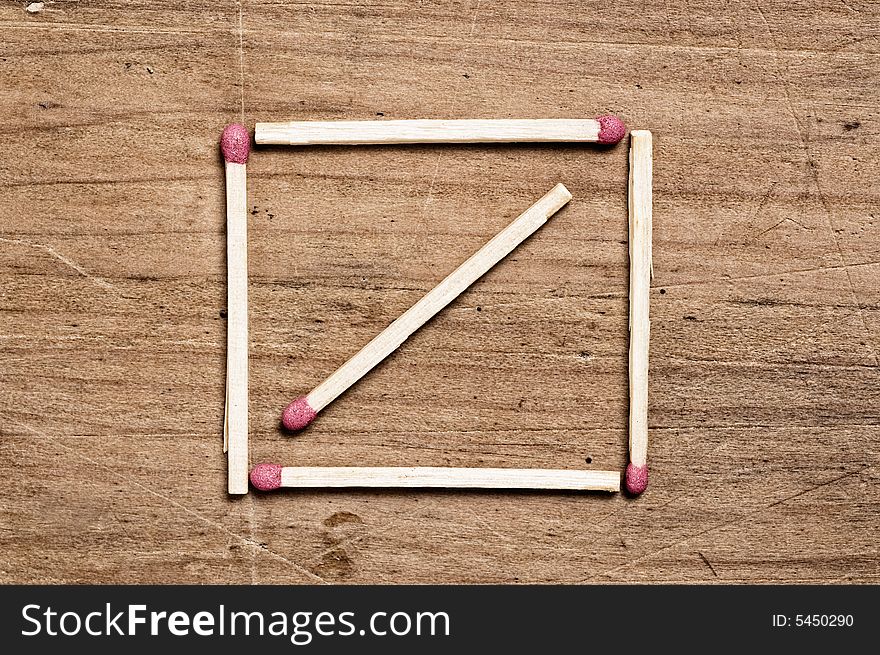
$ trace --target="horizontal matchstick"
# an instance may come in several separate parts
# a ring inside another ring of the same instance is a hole
[[[598,471],[542,469],[419,467],[283,467],[277,464],[263,463],[254,467],[250,474],[251,485],[262,491],[284,488],[438,488],[585,491],[619,492],[621,473],[614,471]]]
[[[496,119],[345,121],[297,121],[282,123],[257,123],[255,129],[256,144],[297,145],[359,145],[382,144],[457,143],[568,142],[596,142],[604,144],[615,144],[626,134],[626,126],[615,116],[607,115],[592,119]]]
[[[571,199],[571,194],[562,184],[558,184],[546,194],[423,297],[306,396],[300,396],[289,403],[282,413],[282,423],[287,430],[299,430],[310,424],[317,414],[401,345],[405,340],[532,234]]]

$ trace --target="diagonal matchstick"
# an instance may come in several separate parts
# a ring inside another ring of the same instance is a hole
[[[225,162],[227,205],[227,330],[227,377],[224,431],[224,444],[228,459],[228,494],[248,494],[248,331],[246,166],[250,149],[250,134],[243,125],[231,124],[224,129],[221,139],[221,148]]]
[[[597,142],[603,144],[614,144],[622,139],[626,131],[625,125],[616,116],[606,115],[593,119],[492,119],[345,121],[297,121],[282,123],[257,123],[255,127],[256,144],[294,145],[357,145],[380,144],[458,143],[569,142]]]
[[[571,193],[561,184],[557,184],[554,188],[522,214],[382,332],[311,392],[292,401],[282,412],[282,423],[288,430],[299,430],[311,423],[317,414],[402,344],[406,339],[532,234],[571,199]]]
[[[638,495],[646,489],[648,482],[647,451],[648,443],[648,383],[650,322],[649,317],[649,296],[652,273],[652,133],[645,130],[633,130],[631,134],[629,191],[630,327],[629,372],[629,437],[630,461],[626,470],[626,487],[629,492]]]
[[[616,471],[598,471],[543,469],[469,468],[435,467],[283,467],[277,464],[263,463],[254,467],[250,474],[251,484],[262,492],[282,488],[440,488],[579,491],[595,491],[618,492],[620,487],[620,473]]]

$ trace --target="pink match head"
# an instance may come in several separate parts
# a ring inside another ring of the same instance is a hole
[[[600,128],[598,142],[604,144],[616,144],[626,135],[626,126],[620,119],[612,115],[604,115],[595,119],[600,123]]]
[[[629,463],[626,469],[625,481],[627,490],[630,494],[637,495],[641,494],[646,489],[648,482],[648,469],[647,465],[639,466]]]
[[[292,401],[284,410],[282,414],[282,422],[285,428],[292,431],[303,429],[313,421],[317,413],[309,404],[305,396],[302,396]]]
[[[246,127],[240,124],[234,123],[226,126],[222,134],[221,141],[221,148],[226,162],[245,164],[248,160],[250,149],[250,135]]]
[[[280,488],[282,467],[280,465],[268,463],[262,463],[255,466],[250,473],[250,483],[257,489],[263,491],[268,491]]]

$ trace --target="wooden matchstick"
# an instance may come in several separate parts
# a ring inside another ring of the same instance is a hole
[[[532,234],[571,199],[571,193],[561,184],[557,184],[554,188],[522,214],[408,310],[311,392],[292,401],[283,411],[282,422],[288,430],[299,430],[309,425],[318,413],[402,344],[406,339]]]
[[[224,444],[228,458],[228,494],[246,494],[248,490],[248,310],[246,165],[250,149],[250,137],[246,128],[238,124],[230,124],[223,130],[221,146],[225,161],[227,204],[227,329],[227,381],[224,432]]]
[[[607,115],[592,119],[536,119],[426,120],[348,121],[297,121],[282,123],[257,123],[255,129],[256,144],[299,145],[355,145],[378,144],[533,142],[595,142],[612,145],[622,139],[626,131],[624,124],[615,116]]]
[[[432,488],[556,490],[561,491],[595,491],[618,492],[620,487],[620,473],[615,471],[599,471],[536,469],[414,467],[285,467],[275,464],[264,463],[255,466],[250,475],[251,484],[259,490],[266,491],[281,488]]]
[[[629,190],[630,326],[629,373],[629,438],[630,460],[626,470],[626,487],[631,494],[641,494],[648,484],[647,450],[648,444],[648,385],[650,324],[649,319],[649,296],[652,273],[652,133],[645,130],[633,130],[631,134]]]

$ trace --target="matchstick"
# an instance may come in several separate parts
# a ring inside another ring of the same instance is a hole
[[[246,165],[250,149],[250,137],[246,128],[238,124],[230,124],[224,129],[221,139],[221,147],[225,161],[227,204],[227,378],[224,442],[228,458],[228,494],[240,494],[248,493],[248,321]]]
[[[629,492],[637,495],[644,491],[648,482],[647,451],[648,443],[648,385],[650,324],[649,319],[649,295],[652,272],[652,133],[645,130],[633,130],[631,134],[629,188],[630,327],[629,372],[629,438],[630,460],[626,470],[626,487]]]
[[[251,484],[262,492],[282,488],[426,488],[505,489],[618,492],[620,487],[620,473],[615,471],[595,471],[540,469],[419,467],[283,467],[276,464],[265,463],[255,466],[250,475]]]
[[[532,234],[572,198],[563,184],[557,184],[554,188],[522,214],[409,309],[311,392],[292,401],[282,412],[282,423],[288,430],[299,430],[310,424],[318,413],[402,344],[406,339]]]
[[[297,145],[354,145],[377,144],[532,142],[596,142],[604,144],[614,144],[621,140],[626,132],[625,124],[612,114],[592,119],[532,119],[430,120],[344,121],[297,121],[282,123],[257,123],[255,129],[256,144]]]

